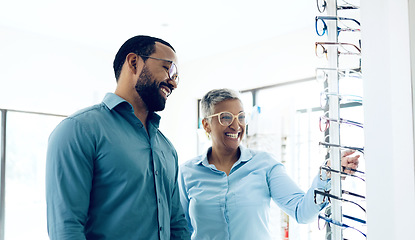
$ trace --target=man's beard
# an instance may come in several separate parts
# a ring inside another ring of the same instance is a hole
[[[151,112],[161,111],[164,110],[166,101],[164,97],[160,93],[159,85],[145,65],[144,66],[141,73],[137,81],[135,88],[137,92],[147,106],[147,110]]]

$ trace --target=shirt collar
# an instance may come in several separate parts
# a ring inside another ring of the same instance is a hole
[[[240,148],[241,153],[240,157],[237,162],[246,162],[252,159],[253,156],[250,150],[242,145],[239,145],[239,150]],[[212,148],[213,147],[209,147],[201,157],[198,161],[195,162],[195,165],[197,165],[201,164],[205,166],[209,166],[208,158],[207,157],[210,152],[211,152]]]
[[[104,104],[111,110],[122,104],[122,105],[127,106],[128,110],[131,110],[129,111],[134,112],[134,110],[132,106],[129,102],[117,95],[113,93],[107,93],[104,98],[103,101]],[[159,125],[161,117],[157,114],[153,112],[152,112],[150,113],[149,113],[147,121],[150,123],[151,123],[157,128],[159,128]]]
[[[131,104],[129,103],[124,99],[117,95],[113,93],[107,93],[104,98],[103,101],[104,104],[111,110],[112,110],[119,105],[124,102],[128,104],[130,108],[130,110],[133,110],[133,108]]]

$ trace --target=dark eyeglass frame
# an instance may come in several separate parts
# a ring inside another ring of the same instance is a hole
[[[346,27],[340,28],[342,27],[337,27],[337,34],[339,35],[340,32],[345,31],[356,32],[360,32],[360,28],[351,28],[347,26],[347,25],[342,22],[346,21],[352,21],[356,23],[360,26],[360,22],[352,18],[339,17],[331,16],[316,16],[315,21],[315,29],[318,36],[322,36],[328,32],[328,28],[326,23],[325,20],[335,20],[343,23]],[[322,32],[319,31],[318,24],[320,20],[323,24],[323,27]]]
[[[349,3],[346,1],[344,0],[342,1],[346,3],[345,5],[337,5],[337,10],[346,10],[355,9],[359,9],[360,7]],[[322,13],[326,10],[327,4],[326,0],[316,0],[317,4],[317,8],[320,13]],[[323,4],[320,4],[321,1],[323,1]]]
[[[325,181],[329,179],[329,178],[326,179],[322,176],[324,176],[323,171],[332,172],[340,174],[346,176],[354,177],[360,179],[365,182],[365,179],[354,174],[352,174],[344,172],[345,169],[350,170],[356,173],[362,174],[365,175],[365,172],[361,171],[360,171],[356,169],[345,167],[342,168],[344,169],[343,171],[339,171],[331,168],[327,166],[320,166],[320,180]],[[327,172],[326,175],[327,177]]]
[[[238,115],[231,114],[233,113],[226,111],[224,111],[222,112],[205,117],[208,118],[212,118],[216,116],[217,116],[219,122],[222,126],[226,127],[232,125],[233,121],[234,123],[235,118],[237,119],[238,123],[242,125],[246,125],[247,124],[246,119],[246,113],[243,111],[237,114]],[[231,115],[232,116],[232,120],[229,125],[226,125],[222,123],[220,115],[224,113],[227,113]],[[242,123],[239,118],[239,116],[242,114],[244,114],[244,122]]]
[[[327,130],[330,126],[330,123],[331,121],[340,123],[341,124],[347,124],[353,126],[360,127],[358,128],[363,128],[363,124],[358,122],[353,121],[342,118],[337,119],[324,116],[320,116],[319,123],[319,127],[321,132],[323,132]]]
[[[137,53],[138,56],[153,59],[158,60],[165,61],[170,63],[169,69],[167,71],[168,74],[170,79],[174,81],[178,86],[179,82],[178,69],[175,63],[171,60],[164,59],[160,58],[153,57],[145,55],[138,55]]]
[[[326,45],[337,46],[337,52],[340,56],[340,54],[347,55],[361,55],[361,49],[357,46],[353,44],[349,43],[335,42],[315,42],[315,53],[317,57],[322,57],[322,54],[325,54],[326,58],[328,58],[327,53],[328,52],[326,48],[324,46]],[[354,48],[358,52],[353,52],[349,50],[346,49],[345,46],[350,46]],[[339,47],[344,50],[345,51],[339,51]],[[322,50],[320,55],[320,53],[319,48],[323,49]]]
[[[314,191],[314,203],[317,204],[321,204],[325,202],[327,196],[327,200],[330,204],[331,203],[331,199],[335,199],[340,201],[345,202],[351,203],[357,206],[366,213],[366,209],[364,208],[359,204],[353,201],[339,197],[335,195],[329,193],[329,191],[323,191],[316,189]],[[342,190],[342,193],[357,197],[364,199],[365,199],[365,197],[361,195],[344,190]],[[322,202],[317,202],[317,195],[322,195],[323,197],[323,198]]]
[[[324,142],[319,142],[319,145],[321,145],[327,148],[333,147],[345,149],[349,149],[358,151],[362,153],[363,155],[364,153],[364,148],[354,147],[349,146],[345,146],[337,144],[330,143]]]
[[[366,234],[361,231],[360,230],[356,228],[340,222],[336,221],[331,218],[324,216],[323,217],[320,213],[318,216],[318,226],[319,230],[322,230],[326,225],[326,223],[331,224],[329,223],[336,225],[340,227],[353,229],[357,231],[362,234],[365,238],[367,238]],[[326,222],[325,223],[323,227],[320,226],[320,219],[322,219]],[[366,222],[366,221],[359,219],[358,221],[359,223],[359,220]],[[357,218],[352,217],[352,218],[357,219]]]

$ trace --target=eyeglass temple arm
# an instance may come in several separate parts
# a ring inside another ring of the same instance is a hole
[[[317,189],[315,189],[314,192],[314,194],[318,194],[341,201],[348,202],[354,204],[364,211],[366,214],[366,211],[362,206],[355,202],[342,198],[339,197],[335,195],[333,195],[329,193],[324,191],[324,192]]]
[[[342,171],[335,170],[327,166],[321,166],[320,168],[325,170],[328,171],[337,173],[348,176],[355,177],[356,177],[364,181],[366,180],[362,178],[353,174],[344,172]],[[357,170],[358,169],[355,169],[347,167],[342,167],[345,169],[353,171],[361,174],[365,174],[365,172]]]

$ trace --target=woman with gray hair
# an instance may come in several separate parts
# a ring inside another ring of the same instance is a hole
[[[243,106],[238,93],[229,89],[216,89],[208,92],[201,100],[203,118],[202,123],[205,130],[212,140],[212,145],[205,153],[186,162],[180,168],[179,185],[181,202],[192,234],[192,239],[247,240],[257,239],[262,240],[271,239],[268,225],[271,199],[285,212],[296,219],[300,223],[309,223],[328,203],[315,204],[313,189],[318,188],[326,190],[330,184],[316,176],[310,188],[306,193],[299,188],[286,173],[283,165],[270,153],[245,148],[241,143],[246,127],[246,118]],[[348,152],[342,159],[342,165],[353,169],[357,169],[359,156],[347,157],[354,152]]]

